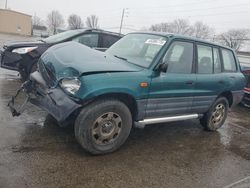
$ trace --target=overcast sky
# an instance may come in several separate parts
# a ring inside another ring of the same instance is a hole
[[[103,29],[118,31],[120,23],[122,11],[123,8],[128,8],[126,11],[126,16],[124,20],[124,33],[135,30],[139,30],[144,27],[148,27],[152,24],[171,21],[177,18],[183,18],[187,19],[191,22],[202,21],[212,27],[218,32],[226,31],[231,28],[250,28],[250,0],[167,0],[154,0],[149,1],[143,0],[123,0],[125,1],[117,0],[8,0],[8,8],[32,15],[36,15],[46,21],[47,14],[54,9],[59,11],[63,15],[65,20],[67,19],[68,15],[74,13],[80,15],[85,20],[88,15],[95,14],[99,17],[99,26]],[[4,8],[5,4],[5,0],[0,0],[0,8]]]

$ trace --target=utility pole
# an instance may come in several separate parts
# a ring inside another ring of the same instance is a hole
[[[126,12],[124,12],[128,9],[126,8],[127,9],[124,8],[122,12],[121,22],[120,25],[119,34],[121,34],[123,24],[124,16]]]
[[[6,0],[5,3],[5,9],[7,9],[8,0]]]

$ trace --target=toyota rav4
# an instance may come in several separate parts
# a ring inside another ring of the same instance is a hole
[[[19,115],[22,111],[25,103],[29,101],[45,110],[55,118],[62,127],[74,123],[75,136],[77,140],[84,149],[93,154],[102,154],[115,151],[125,142],[129,135],[132,125],[139,127],[150,124],[192,119],[198,118],[206,130],[215,131],[223,125],[228,113],[228,109],[241,101],[244,94],[245,79],[240,70],[239,64],[234,51],[229,48],[201,40],[172,34],[160,33],[132,33],[127,35],[112,46],[105,52],[100,52],[74,42],[69,42],[56,45],[50,48],[43,54],[38,63],[38,70],[30,75],[30,80],[24,83],[21,88],[8,104],[13,115]],[[22,92],[26,93],[27,97],[21,106],[17,105],[16,98]]]

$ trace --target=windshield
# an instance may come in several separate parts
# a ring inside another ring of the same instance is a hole
[[[75,35],[76,35],[82,32],[81,30],[69,30],[71,31],[67,31],[57,34],[53,35],[45,39],[42,40],[45,41],[47,43],[54,43],[59,42],[74,36]]]
[[[145,68],[149,67],[155,57],[166,42],[168,38],[160,36],[151,34],[128,34],[113,45],[106,51],[107,54],[112,55],[116,57]]]

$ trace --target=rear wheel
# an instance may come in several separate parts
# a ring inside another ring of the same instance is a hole
[[[91,104],[83,108],[81,112],[78,116],[75,123],[75,134],[76,138],[82,147],[86,150],[92,154],[103,154],[112,152],[118,149],[126,140],[129,135],[132,125],[132,119],[131,114],[128,108],[125,104],[118,100],[114,99],[103,99],[94,102]]]
[[[201,123],[206,130],[211,131],[215,131],[221,127],[224,123],[227,117],[228,111],[229,106],[228,101],[225,97],[219,97],[204,116],[201,120]]]

